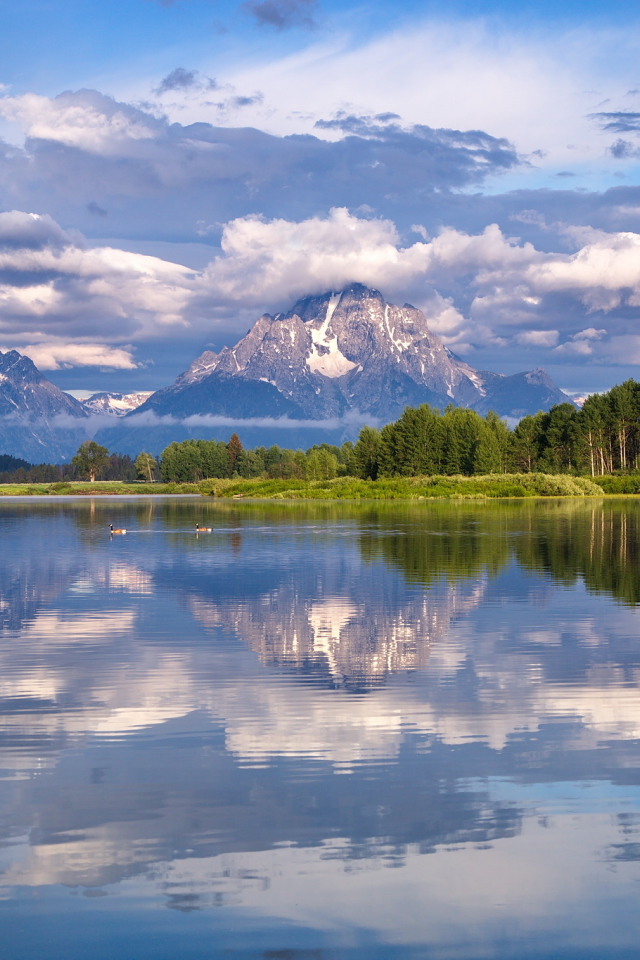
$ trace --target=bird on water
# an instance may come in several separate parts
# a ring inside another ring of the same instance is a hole
[[[123,535],[127,533],[126,528],[114,528],[113,524],[110,524],[110,531],[111,535]]]
[[[198,524],[200,523],[196,523],[195,526],[196,533],[208,533],[212,532],[212,528],[208,527],[203,527]]]

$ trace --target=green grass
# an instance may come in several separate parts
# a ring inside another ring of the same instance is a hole
[[[92,496],[117,495],[199,494],[203,492],[200,485],[196,483],[130,483],[119,481],[97,481],[93,483],[86,481],[71,481],[46,484],[0,484],[0,496],[88,495]]]
[[[640,476],[598,478],[594,481],[586,478],[532,473],[528,474],[499,474],[473,477],[447,476],[387,478],[373,481],[347,477],[324,481],[284,480],[269,479],[239,480],[210,479],[194,483],[129,483],[118,481],[80,481],[45,484],[0,484],[0,496],[32,496],[65,495],[80,496],[187,494],[213,496],[222,498],[356,500],[404,500],[457,499],[474,500],[543,497],[577,497],[640,493]]]
[[[618,494],[628,495],[633,494],[640,494],[640,474],[634,474],[623,476],[613,476],[613,475],[597,477],[593,478],[594,482],[602,489],[604,493],[613,495]]]
[[[305,499],[376,499],[381,500],[468,499],[517,498],[548,496],[582,497],[603,495],[601,488],[588,479],[560,475],[556,476],[541,474],[505,474],[473,477],[449,476],[390,478],[373,481],[350,478],[342,478],[326,481],[276,480],[261,479],[251,480],[212,480],[201,482],[202,493],[227,498]]]

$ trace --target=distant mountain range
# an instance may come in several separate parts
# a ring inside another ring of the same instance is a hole
[[[427,402],[442,409],[450,403],[515,419],[570,400],[541,369],[510,376],[478,371],[451,353],[429,329],[424,313],[407,303],[400,307],[387,303],[380,292],[354,283],[339,292],[300,299],[287,314],[263,315],[237,344],[218,353],[206,351],[171,385],[152,394],[99,393],[80,404],[46,380],[29,359],[13,351],[0,355],[0,451],[32,460],[67,460],[83,437],[98,425],[97,440],[122,453],[136,454],[142,447],[157,454],[167,443],[191,436],[226,438],[236,428],[246,445],[279,443],[284,446],[306,446],[319,441],[338,442],[355,435],[363,422],[381,424],[398,418],[405,406]],[[113,425],[96,422],[96,414],[113,419]]]
[[[128,394],[109,392],[99,392],[82,401],[82,405],[91,413],[111,416],[122,417],[136,409],[152,396],[152,392],[139,392]]]

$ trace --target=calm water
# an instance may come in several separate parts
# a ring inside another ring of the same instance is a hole
[[[50,500],[0,502],[0,956],[9,960],[199,960],[218,957],[299,960],[640,957],[640,502],[473,503],[416,505],[236,504],[194,501]],[[108,539],[110,522],[128,529],[126,536]],[[195,537],[195,520],[213,527],[213,533]]]

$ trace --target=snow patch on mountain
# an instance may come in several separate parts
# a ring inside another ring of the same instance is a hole
[[[138,392],[127,394],[108,392],[101,392],[95,394],[83,401],[83,405],[90,413],[121,417],[138,408],[150,398],[153,392]]]

